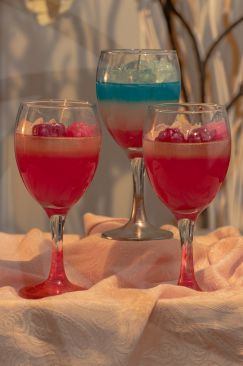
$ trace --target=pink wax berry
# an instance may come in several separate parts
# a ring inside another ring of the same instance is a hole
[[[181,131],[177,128],[166,128],[165,130],[161,131],[156,139],[157,141],[164,142],[179,142],[177,143],[185,142],[185,140],[184,136]]]
[[[196,128],[192,130],[188,136],[187,141],[191,143],[209,142],[214,140],[216,133],[216,132],[214,129],[210,130],[204,127],[199,127],[201,128]]]
[[[32,135],[37,136],[50,136],[50,132],[49,125],[46,123],[40,123],[42,124],[37,124],[33,126],[32,133]]]
[[[32,135],[36,136],[49,137],[60,137],[65,136],[65,127],[63,124],[55,122],[51,123],[44,123],[38,124],[33,126],[32,133]]]
[[[64,124],[55,122],[54,123],[50,123],[50,132],[52,137],[62,137],[66,135],[66,130]]]
[[[66,128],[66,136],[71,137],[88,137],[97,135],[96,131],[96,127],[92,125],[90,125],[85,122],[81,122],[74,122]]]

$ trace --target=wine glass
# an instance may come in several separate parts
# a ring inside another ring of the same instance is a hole
[[[102,51],[98,63],[96,81],[96,91],[99,109],[103,120],[109,132],[118,145],[123,148],[130,160],[133,177],[133,203],[130,218],[126,225],[114,230],[104,232],[103,236],[110,239],[123,240],[137,240],[137,241],[168,238],[172,236],[170,232],[156,228],[150,224],[146,216],[144,205],[144,165],[142,149],[142,133],[148,104],[158,103],[164,101],[178,101],[180,93],[180,69],[177,57],[176,51],[172,50],[167,51],[150,49],[145,50],[137,49],[117,49]]]
[[[94,175],[98,162],[101,140],[101,134],[95,106],[86,101],[52,100],[21,102],[17,117],[15,135],[15,152],[18,168],[23,181],[27,189],[33,197],[44,209],[50,220],[53,245],[50,272],[48,278],[43,282],[36,285],[20,289],[19,294],[25,298],[40,298],[52,295],[56,295],[66,292],[85,289],[70,282],[65,273],[63,258],[63,231],[65,220],[69,210],[81,197],[90,183]]]
[[[161,200],[173,213],[177,220],[180,235],[182,251],[180,273],[178,284],[192,288],[196,290],[200,290],[195,278],[193,262],[193,250],[192,245],[194,224],[200,214],[210,203],[218,192],[227,172],[230,159],[231,144],[230,133],[226,111],[224,107],[216,104],[204,103],[192,104],[194,103],[182,104],[171,103],[149,106],[147,119],[145,124],[143,142],[145,165],[151,183],[155,191]]]

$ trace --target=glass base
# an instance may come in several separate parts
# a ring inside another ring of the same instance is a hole
[[[196,279],[195,278],[193,279],[186,279],[180,278],[178,282],[179,287],[180,286],[183,286],[193,289],[197,291],[202,291],[202,290],[197,283]]]
[[[72,284],[68,279],[62,280],[53,280],[47,279],[47,280],[39,284],[32,286],[24,287],[19,290],[19,295],[24,298],[29,299],[38,299],[50,296],[54,296],[62,294],[68,292],[70,292],[84,290],[86,289],[74,284]]]
[[[108,239],[124,241],[139,241],[160,240],[169,239],[173,237],[173,233],[169,231],[160,229],[153,226],[149,224],[143,224],[129,223],[119,228],[108,231],[102,232],[102,237]]]

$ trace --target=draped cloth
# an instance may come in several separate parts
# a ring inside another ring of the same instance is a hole
[[[22,299],[18,294],[18,289],[25,285],[39,282],[47,277],[50,264],[51,244],[50,235],[35,228],[23,235],[0,234],[0,365],[76,366],[114,366],[209,365],[243,365],[243,238],[235,227],[222,227],[206,235],[196,236],[194,240],[194,258],[197,281],[204,292],[199,292],[175,285],[179,274],[180,246],[177,229],[173,226],[165,225],[163,227],[172,231],[174,235],[172,239],[160,241],[135,242],[115,241],[102,238],[100,232],[120,226],[125,220],[86,214],[84,218],[86,236],[64,235],[64,254],[66,271],[70,280],[89,289],[36,300]]]

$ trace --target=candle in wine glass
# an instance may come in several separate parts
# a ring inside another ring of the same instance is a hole
[[[221,187],[228,169],[230,158],[231,144],[230,133],[227,115],[224,107],[216,104],[199,103],[177,104],[162,104],[155,106],[150,106],[144,132],[143,146],[146,169],[151,183],[160,200],[171,210],[177,220],[181,241],[182,251],[180,275],[178,284],[201,290],[194,275],[193,252],[192,244],[194,224],[200,214],[212,201]]]
[[[133,177],[133,202],[131,214],[128,223],[124,226],[114,230],[104,232],[103,236],[110,239],[123,240],[137,240],[137,241],[168,238],[172,236],[170,232],[154,227],[147,218],[144,206],[144,166],[142,146],[142,140],[143,128],[148,104],[158,103],[164,101],[178,101],[180,93],[180,69],[176,53],[175,51],[126,49],[128,50],[110,50],[102,51],[100,57],[97,69],[96,86],[96,90],[99,109],[103,120],[112,137],[116,142],[125,152],[130,161]]]
[[[39,298],[83,289],[83,287],[72,283],[68,280],[65,272],[63,260],[63,229],[66,218],[70,209],[81,197],[91,182],[97,167],[101,142],[101,134],[95,106],[87,102],[79,101],[56,100],[46,101],[28,101],[21,104],[18,113],[15,134],[15,151],[18,168],[22,179],[27,189],[32,196],[44,209],[50,220],[52,236],[52,255],[50,272],[48,278],[43,282],[20,289],[20,296],[27,298]]]

